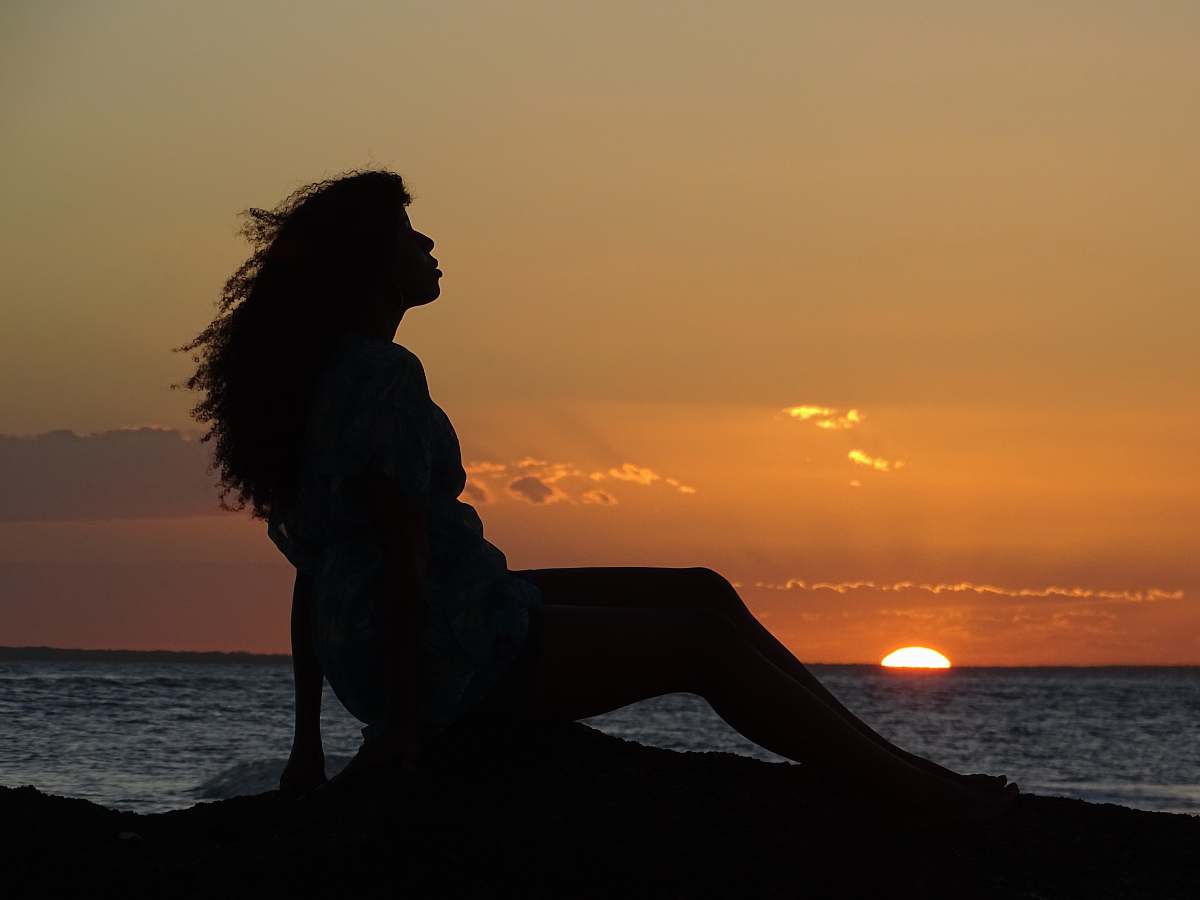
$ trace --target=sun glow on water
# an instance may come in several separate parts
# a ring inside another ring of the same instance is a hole
[[[889,654],[880,662],[883,667],[913,668],[926,668],[947,669],[951,667],[949,659],[942,654],[930,648],[912,646],[899,649]]]

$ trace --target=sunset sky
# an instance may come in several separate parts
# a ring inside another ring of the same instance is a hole
[[[1190,2],[962,2],[471,3],[6,3],[0,13],[0,100],[5,140],[0,241],[0,645],[286,651],[292,571],[255,519],[218,510],[190,393],[168,389],[193,369],[179,347],[211,321],[223,282],[246,256],[238,211],[273,206],[298,186],[360,167],[390,167],[411,185],[413,225],[436,240],[443,296],[405,315],[396,339],[423,359],[432,395],[455,423],[471,480],[466,494],[512,569],[584,565],[709,566],[730,578],[754,613],[806,662],[874,662],[905,644],[936,647],[958,665],[1200,663],[1200,352],[1200,252],[1200,6]]]

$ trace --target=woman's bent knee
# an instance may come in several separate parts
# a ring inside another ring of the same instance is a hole
[[[711,568],[703,567],[695,567],[688,570],[696,581],[700,595],[704,598],[703,606],[714,609],[727,615],[737,616],[746,613],[746,608],[736,590],[726,578]]]

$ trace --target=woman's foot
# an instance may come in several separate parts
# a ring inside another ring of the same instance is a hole
[[[998,787],[1000,777],[986,776],[982,779],[960,775],[947,769],[903,766],[890,769],[886,772],[874,771],[865,782],[859,781],[863,772],[851,777],[862,786],[870,783],[870,803],[878,804],[901,821],[917,821],[940,826],[953,823],[978,825],[995,820],[1009,811],[1017,801],[1019,793],[1015,783]]]
[[[967,785],[982,788],[1003,789],[1008,782],[1007,776],[1001,775],[975,774],[960,774],[922,757],[907,751],[901,750],[902,754],[909,762],[934,775],[954,778]]]
[[[943,783],[933,787],[930,794],[934,808],[948,816],[952,821],[974,824],[983,824],[996,820],[1013,809],[1019,800],[1019,790],[1016,784],[999,785],[996,780],[1005,776],[984,776],[980,780],[978,776],[961,776],[957,783]]]

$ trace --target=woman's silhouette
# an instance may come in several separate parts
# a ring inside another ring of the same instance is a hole
[[[192,416],[211,425],[203,440],[213,440],[223,508],[245,508],[268,522],[268,535],[296,568],[291,624],[296,700],[295,739],[279,788],[297,796],[326,782],[318,716],[323,678],[364,726],[361,750],[335,781],[349,782],[374,767],[414,767],[428,741],[469,715],[503,716],[512,721],[574,721],[672,691],[702,695],[725,721],[763,748],[855,780],[889,798],[930,804],[948,814],[974,819],[994,815],[1010,804],[1016,788],[999,777],[959,775],[890,744],[844,707],[749,613],[728,580],[708,568],[570,568],[509,571],[504,554],[485,539],[478,515],[458,498],[466,483],[457,440],[449,419],[430,397],[421,361],[392,340],[406,310],[435,301],[441,290],[433,240],[413,228],[406,209],[412,200],[400,175],[369,169],[300,188],[273,210],[250,209],[243,233],[257,249],[225,285],[216,319],[182,351],[198,351],[187,388],[206,392]]]

